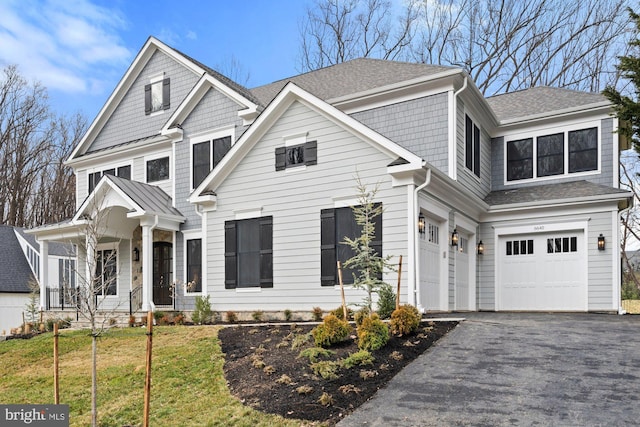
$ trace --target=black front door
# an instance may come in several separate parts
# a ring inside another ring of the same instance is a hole
[[[172,279],[172,244],[165,242],[154,242],[153,249],[153,301],[155,305],[172,305],[171,289]]]

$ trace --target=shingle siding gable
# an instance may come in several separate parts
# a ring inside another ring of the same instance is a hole
[[[157,134],[161,128],[197,82],[198,76],[173,59],[157,50],[150,59],[87,151],[90,152],[110,147],[125,142]],[[145,115],[145,87],[152,78],[163,72],[165,77],[170,78],[170,108],[160,113]]]

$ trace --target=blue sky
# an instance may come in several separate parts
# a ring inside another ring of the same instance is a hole
[[[172,0],[141,1],[135,0],[0,0],[0,68],[15,63],[25,78],[38,81],[48,88],[49,100],[53,110],[59,113],[70,114],[80,111],[91,121],[102,106],[147,38],[151,35],[207,65],[225,72],[234,60],[241,65],[243,72],[241,80],[249,73],[249,81],[239,81],[251,87],[298,74],[298,26],[311,0]]]

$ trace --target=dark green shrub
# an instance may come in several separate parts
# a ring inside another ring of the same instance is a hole
[[[213,317],[213,313],[211,309],[211,305],[208,294],[205,299],[200,296],[196,297],[195,305],[195,309],[192,315],[192,321],[196,324],[208,324],[212,322]]]
[[[372,365],[375,359],[368,350],[361,350],[357,352],[350,355],[342,361],[342,366],[349,369],[355,366],[359,366]]]
[[[162,318],[165,317],[166,313],[162,311],[157,311],[153,313],[154,321],[155,319],[156,323],[159,323]]]
[[[310,366],[315,375],[319,376],[326,380],[333,380],[339,377],[337,373],[340,367],[338,363],[333,361],[320,361],[312,364]]]
[[[313,319],[314,321],[318,322],[322,321],[323,315],[323,310],[319,307],[315,307],[312,309],[312,313]]]
[[[358,343],[358,347],[363,350],[367,350],[371,351],[379,349],[385,346],[389,339],[389,330],[386,324],[376,314],[372,314],[370,317],[364,318],[361,324],[357,329]]]
[[[339,319],[334,314],[329,314],[323,319],[323,323],[315,327],[312,331],[313,338],[316,346],[321,347],[327,347],[345,340],[349,335],[351,328],[347,322]]]
[[[326,358],[330,357],[332,355],[336,353],[333,351],[319,347],[313,347],[302,350],[299,354],[297,358],[309,358],[310,363],[314,363],[318,362],[321,357]]]
[[[622,300],[633,300],[640,299],[640,290],[636,286],[634,281],[630,279],[628,281],[626,277],[622,280],[621,297]]]
[[[396,296],[391,285],[385,283],[379,287],[378,294],[378,299],[377,303],[378,307],[377,313],[378,313],[381,319],[388,319],[391,315],[395,308],[396,302]]]
[[[363,319],[370,316],[370,313],[368,308],[367,307],[363,307],[355,313],[354,318],[356,325],[356,327],[361,325],[360,324],[362,323]]]
[[[288,309],[285,309],[283,313],[284,313],[284,317],[286,321],[290,321],[292,318],[292,311]]]
[[[406,304],[393,311],[390,322],[391,326],[391,333],[398,335],[402,335],[409,334],[417,330],[420,324],[421,317],[419,312],[416,307]]]

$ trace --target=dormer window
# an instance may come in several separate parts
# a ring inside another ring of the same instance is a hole
[[[145,85],[145,114],[147,115],[165,110],[170,108],[170,80],[162,75],[151,79],[149,84]]]

